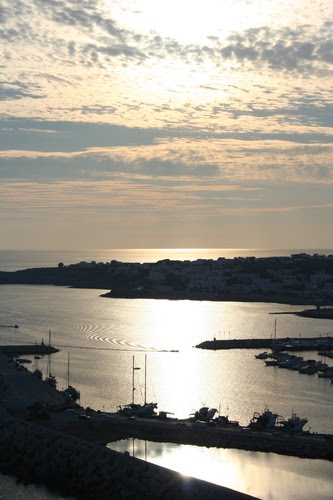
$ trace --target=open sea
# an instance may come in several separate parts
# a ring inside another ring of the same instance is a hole
[[[106,290],[94,290],[47,286],[1,285],[0,290],[0,344],[47,342],[51,331],[51,343],[61,350],[52,357],[52,373],[57,377],[59,388],[65,387],[68,352],[71,360],[70,383],[81,391],[81,405],[114,412],[118,406],[131,402],[133,355],[137,366],[135,398],[142,403],[143,393],[144,358],[147,354],[147,399],[158,402],[158,409],[174,413],[178,417],[185,417],[203,405],[218,408],[222,414],[246,426],[255,412],[267,408],[287,418],[294,412],[309,420],[305,428],[315,432],[333,433],[333,385],[329,379],[320,379],[315,375],[301,375],[297,372],[266,366],[262,360],[255,359],[256,350],[205,351],[194,348],[200,341],[214,338],[232,338],[271,337],[275,318],[277,318],[277,337],[293,336],[300,337],[333,335],[333,321],[298,317],[291,314],[275,315],[277,313],[301,310],[302,306],[264,303],[114,299],[99,297]],[[269,454],[160,444],[127,441],[110,444],[115,449],[125,450],[164,466],[265,499],[333,499],[333,464],[327,461],[299,459]],[[180,260],[217,257],[288,255],[305,251],[309,253],[332,254],[333,250],[275,250],[203,249],[125,250],[117,249],[82,251],[0,251],[0,271],[13,270],[35,267],[57,266],[59,261],[67,264],[83,261],[153,262],[167,258]],[[31,369],[37,367],[46,373],[47,359],[32,362]],[[317,352],[304,353],[304,357],[319,359]],[[18,323],[19,329],[9,328]],[[325,361],[333,366],[333,359]]]

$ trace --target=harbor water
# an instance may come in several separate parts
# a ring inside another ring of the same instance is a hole
[[[108,444],[111,449],[122,452],[126,451],[131,455],[143,460],[147,460],[158,465],[179,471],[183,474],[216,483],[222,486],[251,495],[257,498],[271,500],[292,499],[296,500],[331,499],[333,490],[332,463],[321,460],[302,460],[292,457],[286,457],[271,453],[264,453],[230,449],[210,449],[202,447],[186,445],[178,445],[170,443],[158,443],[130,439]]]
[[[48,286],[1,285],[0,290],[0,345],[48,342],[50,331],[52,345],[59,348],[60,352],[51,356],[51,373],[57,377],[59,389],[66,385],[68,353],[70,353],[70,383],[81,391],[81,404],[105,411],[115,411],[119,405],[129,403],[132,398],[132,361],[140,369],[135,372],[135,402],[143,402],[144,359],[147,354],[147,400],[158,402],[158,410],[170,412],[177,417],[185,417],[203,405],[217,408],[222,414],[247,426],[254,412],[267,408],[287,418],[294,412],[309,420],[305,428],[314,432],[333,433],[333,385],[330,380],[274,367],[266,367],[264,361],[255,359],[256,350],[205,351],[193,347],[203,341],[215,338],[270,338],[273,333],[274,322],[277,318],[277,337],[307,337],[333,335],[333,321],[298,317],[290,313],[301,310],[303,306],[263,303],[115,299],[99,297],[106,290],[90,290]],[[323,483],[316,498],[329,498],[333,496],[332,483],[327,482],[327,468],[333,472],[332,463],[312,460],[294,459],[298,471],[305,462],[310,468],[307,477],[314,475]],[[196,463],[204,453],[204,460],[218,464],[223,452],[231,454],[236,450],[199,449],[197,453],[188,453],[186,460]],[[287,472],[289,456],[273,460],[270,453],[265,468],[260,471],[267,480],[283,469]],[[296,494],[300,479],[299,472],[289,475],[288,495],[283,494],[283,498],[305,498]],[[247,457],[260,455],[256,453],[245,455],[235,452],[233,456],[234,467],[247,475],[246,465],[251,463]],[[48,362],[47,358],[35,359],[32,355],[29,369],[38,368],[46,373]],[[202,478],[220,484],[219,467],[207,467],[210,473]],[[164,455],[167,459],[171,452],[168,445],[158,445]],[[316,352],[303,353],[306,358],[321,359]],[[333,360],[325,360],[329,365],[333,365]],[[185,473],[192,474],[191,470],[181,470]],[[10,328],[16,324],[20,325],[18,329]]]

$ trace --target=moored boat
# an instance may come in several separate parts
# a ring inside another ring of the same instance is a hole
[[[141,369],[135,366],[134,356],[133,355],[132,372],[132,402],[129,404],[123,406],[119,406],[117,412],[122,415],[132,417],[130,416],[147,417],[151,417],[156,415],[157,403],[154,402],[148,403],[146,399],[146,389],[147,371],[146,354],[145,357],[145,371],[144,394],[144,404],[135,403],[134,399],[135,389],[135,381],[134,377],[135,371]]]
[[[195,421],[204,421],[206,422],[212,420],[217,412],[217,409],[204,406],[190,415],[190,418]]]
[[[56,377],[50,374],[45,380],[45,382],[49,384],[51,386],[55,388],[56,388],[57,384],[57,382]]]
[[[308,421],[308,419],[299,417],[296,413],[292,413],[292,416],[286,420],[282,417],[279,417],[279,421],[277,422],[277,426],[284,430],[295,433],[302,432],[303,428]]]
[[[269,355],[267,351],[265,351],[256,355],[255,356],[256,359],[267,359]]]
[[[36,368],[33,373],[33,376],[34,374],[37,378],[42,379],[43,373],[42,375],[42,371]]]
[[[270,429],[274,428],[279,414],[273,413],[268,409],[265,409],[263,413],[261,414],[258,412],[254,412],[253,416],[248,426],[248,427],[258,429]]]
[[[68,353],[67,372],[66,383],[67,381],[67,387],[63,392],[66,396],[70,397],[73,401],[76,401],[80,399],[80,391],[70,385],[70,353]]]

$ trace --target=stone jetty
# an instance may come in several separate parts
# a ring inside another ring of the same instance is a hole
[[[195,346],[197,348],[213,350],[240,349],[267,349],[297,351],[329,349],[333,349],[333,337],[329,336],[323,337],[318,337],[302,338],[296,337],[287,337],[275,339],[269,338],[232,339],[222,340],[214,338],[213,340],[206,340]]]

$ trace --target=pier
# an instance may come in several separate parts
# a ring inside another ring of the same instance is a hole
[[[318,337],[304,338],[288,337],[276,339],[269,338],[243,339],[239,339],[219,340],[215,338],[212,340],[207,340],[195,346],[197,348],[215,350],[238,349],[271,349],[277,351],[285,350],[294,351],[309,351],[326,349],[327,350],[333,350],[333,337],[329,336],[324,337]]]

